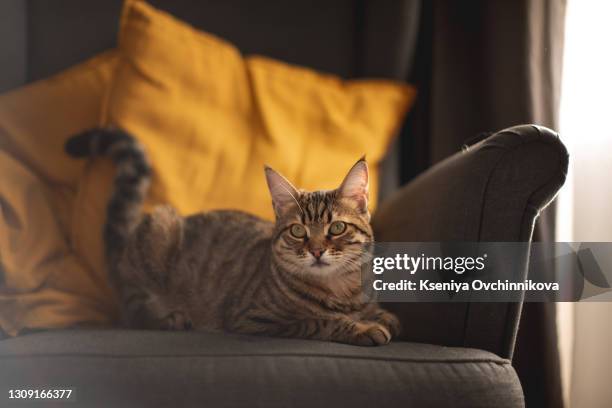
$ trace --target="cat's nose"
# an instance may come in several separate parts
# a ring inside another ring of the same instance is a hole
[[[321,258],[321,257],[324,253],[327,250],[323,249],[317,249],[315,250],[310,250],[311,253],[317,260]]]

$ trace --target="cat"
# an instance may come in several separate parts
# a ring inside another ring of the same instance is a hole
[[[107,219],[104,229],[105,257],[111,281],[120,295],[122,324],[132,328],[175,330],[207,330],[331,341],[363,346],[383,345],[399,334],[400,326],[397,318],[374,302],[366,302],[362,291],[360,258],[373,240],[368,204],[368,166],[363,157],[349,171],[341,185],[335,190],[309,192],[298,190],[284,177],[268,166],[264,169],[277,222],[270,222],[240,211],[219,210],[182,217],[171,206],[158,206],[149,215],[140,211],[149,186],[152,172],[146,153],[137,140],[124,131],[113,128],[99,128],[86,131],[69,139],[65,147],[67,154],[77,158],[99,155],[109,156],[116,166],[114,189],[107,208]]]

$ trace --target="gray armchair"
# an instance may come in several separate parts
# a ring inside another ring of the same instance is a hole
[[[417,242],[430,241],[470,241],[511,242],[531,240],[535,221],[540,212],[554,197],[565,181],[568,163],[568,153],[556,134],[549,129],[533,125],[521,125],[500,131],[431,168],[383,202],[373,218],[373,223],[377,240],[390,242],[397,241]],[[490,303],[440,304],[404,303],[388,305],[389,309],[401,316],[405,329],[404,337],[413,341],[483,349],[508,359],[512,357],[521,305],[516,303]]]
[[[78,406],[315,406],[520,407],[524,405],[521,385],[510,363],[521,304],[441,304],[405,303],[385,305],[400,316],[404,329],[400,340],[380,348],[365,348],[321,342],[205,333],[182,333],[101,329],[78,329],[32,333],[0,341],[0,406],[9,388],[73,388]],[[550,202],[564,181],[568,158],[565,148],[551,130],[526,124],[501,131],[434,166],[383,200],[372,220],[378,241],[530,241],[537,213]],[[255,52],[349,77],[370,75],[404,79],[413,67],[412,55],[416,44],[420,2],[409,0],[393,2],[325,1],[231,1],[159,0],[150,2],[197,26],[229,39],[246,52]],[[98,0],[85,3],[78,0],[11,0],[0,5],[0,27],[11,28],[0,40],[0,55],[11,55],[4,64],[0,88],[7,89],[47,76],[113,45],[121,0]],[[387,165],[387,177],[395,168]]]

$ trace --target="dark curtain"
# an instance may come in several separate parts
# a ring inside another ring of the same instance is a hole
[[[557,129],[565,8],[565,0],[472,0],[468,1],[436,0],[423,2],[420,37],[416,58],[417,67],[411,78],[419,87],[419,99],[407,126],[408,137],[402,138],[401,150],[409,160],[402,160],[402,181],[406,182],[433,164],[459,150],[465,140],[481,132],[498,130],[515,124],[534,123]],[[528,407],[563,407],[556,333],[555,304],[524,304],[513,363],[522,382]],[[540,216],[534,235],[534,240],[554,240],[554,206],[550,205]]]

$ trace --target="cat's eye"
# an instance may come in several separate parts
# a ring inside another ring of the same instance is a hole
[[[290,228],[290,232],[293,237],[298,238],[304,238],[306,235],[306,230],[303,225],[297,224],[293,224]]]
[[[340,221],[335,221],[330,225],[329,229],[329,233],[332,235],[339,235],[343,233],[346,229],[346,225],[344,222]]]

